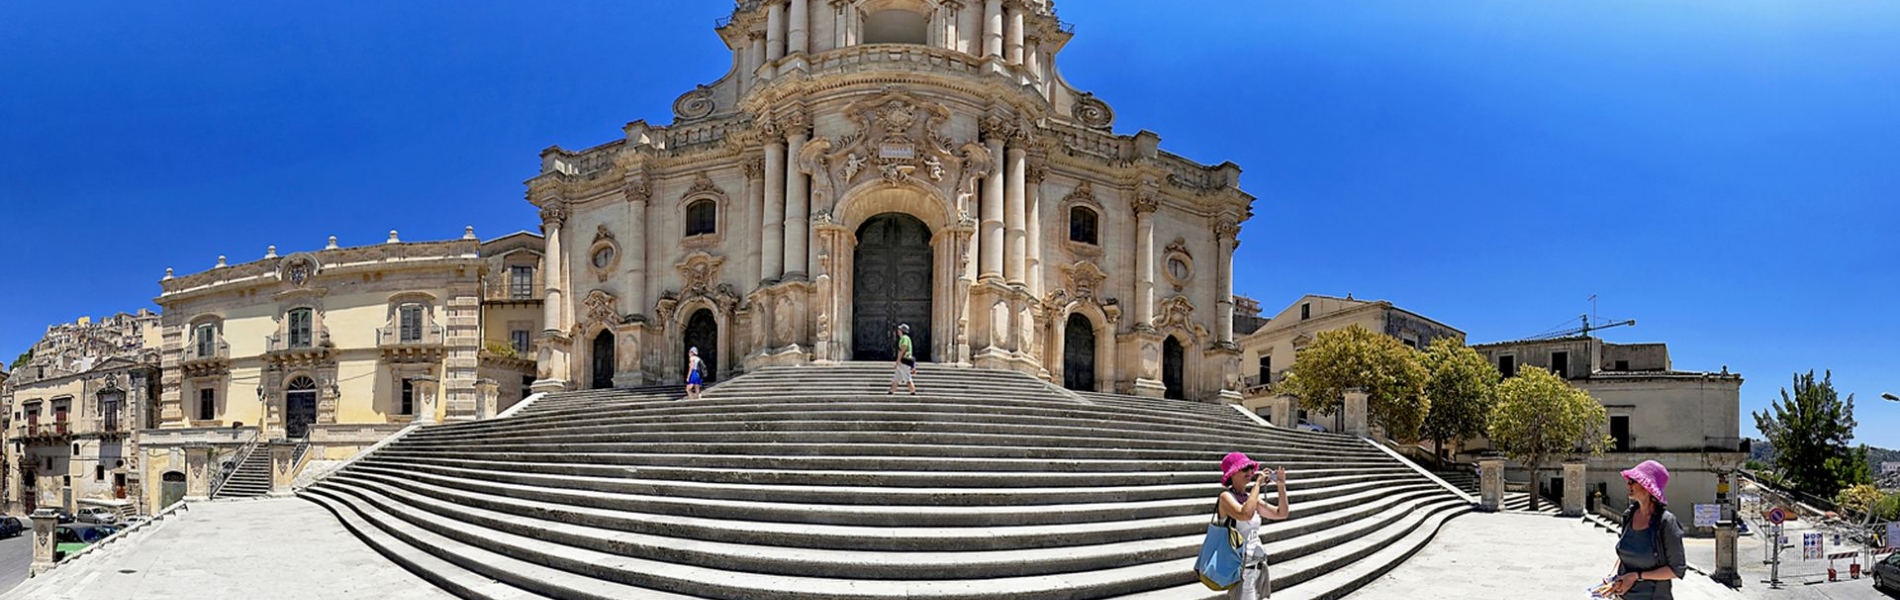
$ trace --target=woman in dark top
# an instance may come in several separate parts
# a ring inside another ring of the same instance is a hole
[[[1624,600],[1673,600],[1672,582],[1685,576],[1686,560],[1683,553],[1682,528],[1674,515],[1668,512],[1664,493],[1669,477],[1667,469],[1652,459],[1622,472],[1627,484],[1631,503],[1623,518],[1623,530],[1616,548],[1618,557],[1617,576],[1610,591],[1612,595],[1621,595]]]

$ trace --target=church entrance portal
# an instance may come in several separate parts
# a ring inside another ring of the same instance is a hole
[[[1165,391],[1165,397],[1171,399],[1185,399],[1185,391],[1183,385],[1183,373],[1184,349],[1181,343],[1172,335],[1165,339],[1163,346],[1163,361],[1162,368]]]
[[[931,233],[923,222],[907,214],[885,213],[869,219],[858,229],[853,271],[853,358],[857,360],[890,361],[896,358],[896,325],[908,323],[915,359],[922,361],[931,360],[931,328],[933,251],[930,245]]]
[[[1072,313],[1067,319],[1064,332],[1064,352],[1063,361],[1064,387],[1071,390],[1096,391],[1095,353],[1096,337],[1092,323],[1084,315]]]
[[[681,357],[686,356],[687,349],[696,348],[703,363],[702,379],[707,385],[716,381],[716,371],[718,363],[718,332],[716,320],[710,310],[702,308],[692,314],[687,323],[684,333],[684,347],[681,351]],[[685,378],[685,371],[681,370],[681,376]]]
[[[612,388],[615,368],[615,344],[614,335],[608,331],[602,331],[593,339],[591,357],[591,388],[596,389]]]

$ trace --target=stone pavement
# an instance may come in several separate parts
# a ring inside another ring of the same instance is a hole
[[[252,598],[280,600],[354,599],[447,600],[454,598],[381,556],[347,532],[332,515],[308,501],[290,498],[195,503],[181,518],[169,519],[132,535],[144,538],[117,542],[25,583],[0,598],[46,600],[147,600]]]
[[[25,534],[0,540],[0,592],[5,592],[25,580],[30,568],[32,557],[32,536],[29,529]]]
[[[1431,543],[1397,568],[1347,597],[1353,600],[1463,600],[1482,599],[1513,600],[1576,600],[1589,598],[1587,590],[1609,574],[1615,563],[1614,536],[1578,519],[1519,513],[1474,513],[1450,520]],[[1742,596],[1692,571],[1688,577],[1675,583],[1675,597],[1679,600],[1744,600]]]

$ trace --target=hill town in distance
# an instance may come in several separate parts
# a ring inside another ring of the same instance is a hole
[[[1889,410],[1900,400],[1837,393],[1831,371],[1797,373],[1766,410],[1743,411],[1743,375],[1722,364],[1677,364],[1666,342],[1610,342],[1636,322],[1587,314],[1540,334],[1490,341],[1392,300],[1291,290],[1270,299],[1235,292],[1250,280],[1299,281],[1236,258],[1241,244],[1274,244],[1282,195],[1243,190],[1240,164],[1188,159],[1059,70],[1058,55],[1082,35],[1048,0],[740,0],[710,16],[730,69],[679,93],[670,111],[598,133],[586,148],[547,147],[528,172],[518,232],[478,232],[443,201],[428,234],[390,230],[379,243],[269,246],[259,259],[220,255],[209,268],[168,268],[155,282],[102,280],[85,293],[127,297],[123,312],[57,323],[2,370],[0,599],[339,598],[845,600],[1337,598],[1900,598],[1900,452],[1855,444],[1855,411]],[[327,213],[325,226],[368,230],[372,216]]]

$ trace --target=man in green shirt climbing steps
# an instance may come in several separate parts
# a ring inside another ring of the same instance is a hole
[[[896,360],[894,364],[894,371],[887,395],[894,394],[899,383],[907,385],[910,395],[916,396],[916,389],[913,378],[915,373],[916,363],[912,350],[912,342],[909,334],[909,328],[907,324],[899,324],[896,328],[898,336],[896,351]]]

